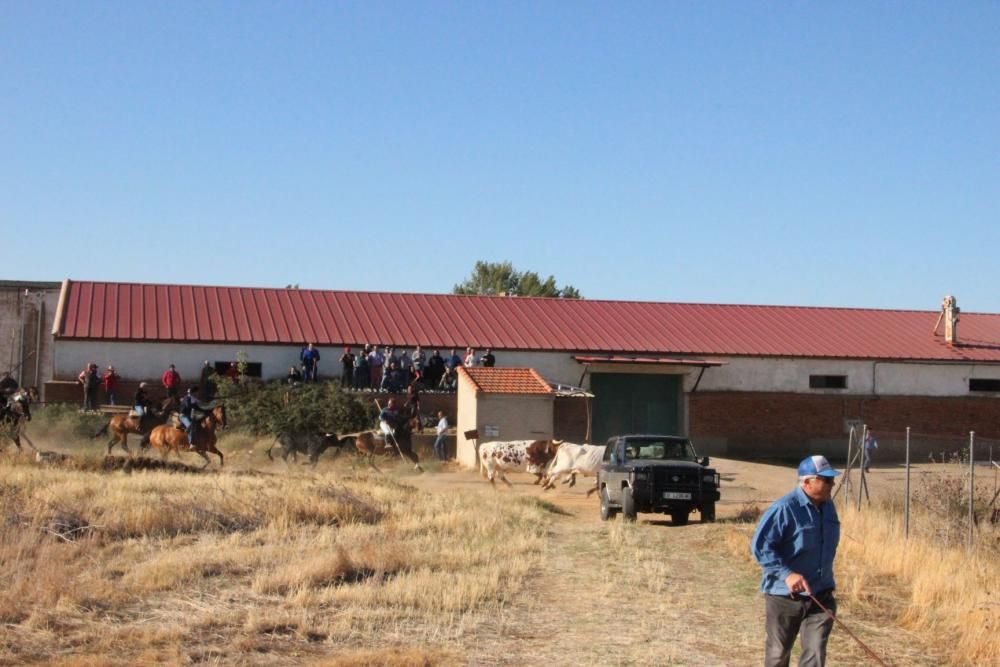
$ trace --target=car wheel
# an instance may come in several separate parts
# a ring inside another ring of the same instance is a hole
[[[637,510],[635,500],[631,488],[627,487],[622,489],[622,513],[624,521],[633,522],[637,519]]]
[[[610,507],[610,502],[606,487],[601,489],[600,494],[600,516],[602,521],[607,521],[614,518],[615,512]]]
[[[671,513],[672,524],[679,526],[686,525],[688,522],[689,514],[689,510],[683,510],[679,511],[675,511]]]
[[[702,523],[707,523],[714,522],[716,518],[715,503],[708,503],[703,505],[701,511],[701,519]]]

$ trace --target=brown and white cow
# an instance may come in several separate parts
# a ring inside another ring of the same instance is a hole
[[[597,473],[603,462],[606,446],[584,445],[569,443],[562,443],[555,457],[547,469],[543,489],[550,489],[554,487],[556,482],[560,476],[565,476],[571,487],[575,484],[576,475],[591,476],[596,477]],[[588,496],[596,490],[596,486],[587,491]]]
[[[522,441],[504,441],[483,443],[479,448],[480,468],[481,474],[495,486],[495,478],[499,473],[499,478],[509,486],[513,485],[506,479],[505,471],[524,471],[536,475],[535,485],[541,482],[546,467],[555,456],[562,442],[561,440],[524,440]]]

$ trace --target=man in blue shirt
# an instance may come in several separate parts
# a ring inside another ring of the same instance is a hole
[[[813,601],[813,597],[835,614],[833,564],[840,536],[839,520],[831,498],[835,477],[841,473],[834,470],[824,456],[812,456],[803,460],[798,467],[799,486],[795,490],[776,501],[763,514],[752,540],[752,553],[763,570],[761,590],[765,594],[766,624],[765,667],[787,667],[796,636],[801,635],[802,652],[799,667],[821,667],[825,664],[826,646],[834,621]]]
[[[319,351],[315,348],[313,343],[308,343],[307,347],[303,348],[300,355],[300,359],[302,363],[304,379],[305,382],[315,382],[317,378],[318,363],[320,359]]]

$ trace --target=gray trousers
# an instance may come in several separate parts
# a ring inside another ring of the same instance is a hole
[[[799,636],[802,650],[799,662],[799,667],[821,667],[825,666],[827,644],[834,622],[823,610],[810,599],[797,597],[793,599],[787,596],[765,595],[766,623],[765,667],[788,667],[791,650],[797,636]],[[815,596],[831,612],[836,613],[836,603],[831,590]]]

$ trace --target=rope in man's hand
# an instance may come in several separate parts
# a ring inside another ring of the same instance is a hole
[[[863,648],[874,661],[883,667],[888,667],[886,663],[869,647],[863,642],[839,619],[829,610],[810,592],[807,592],[809,598],[836,623],[840,625],[848,634],[852,638]]]

